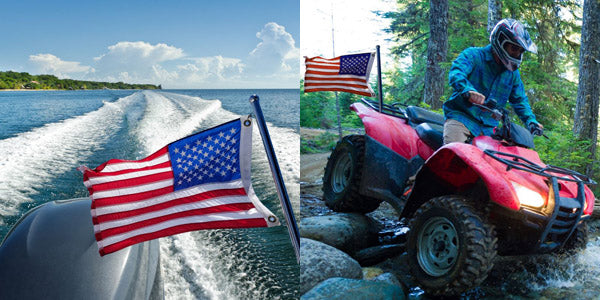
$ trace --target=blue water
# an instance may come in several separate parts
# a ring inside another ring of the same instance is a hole
[[[30,208],[49,201],[88,196],[82,182],[82,174],[74,168],[82,164],[93,168],[111,158],[134,159],[145,157],[168,143],[200,130],[252,113],[248,98],[253,94],[259,95],[289,194],[297,214],[299,207],[299,90],[196,90],[128,91],[102,90],[98,91],[38,91],[0,92],[0,240],[12,226]],[[282,226],[271,228],[200,231],[160,239],[166,299],[190,298],[203,299],[285,299],[298,297],[298,267],[286,228]],[[261,201],[282,219],[283,217],[260,136],[256,127],[253,138],[253,185]]]
[[[132,91],[125,91],[117,90],[103,91],[66,91],[38,92],[4,91],[0,93],[0,140],[5,139],[41,126],[45,124],[59,121],[91,111],[98,109],[103,105],[103,101],[115,101],[119,98],[132,94]]]

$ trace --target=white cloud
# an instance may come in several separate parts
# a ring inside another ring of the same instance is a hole
[[[250,52],[247,63],[248,67],[247,74],[271,75],[267,77],[275,77],[279,78],[284,77],[297,76],[297,73],[289,72],[299,68],[298,58],[299,50],[295,45],[295,41],[291,35],[285,29],[285,27],[274,22],[270,22],[265,25],[261,31],[255,35],[262,41]]]
[[[51,74],[61,78],[70,78],[70,74],[75,73],[83,73],[94,72],[93,67],[81,65],[79,62],[64,61],[54,55],[50,54],[38,54],[29,56],[29,61],[37,68],[37,72],[45,74]]]
[[[142,41],[132,42],[123,41],[108,47],[109,52],[93,59],[101,63],[113,63],[128,64],[132,61],[141,61],[155,63],[171,60],[175,60],[184,57],[183,50],[178,48],[161,43],[154,45]]]
[[[231,83],[236,80],[240,79],[243,72],[244,66],[240,59],[217,56],[212,57],[188,58],[184,60],[178,60],[176,65],[172,71],[168,71],[156,64],[154,77],[166,87],[171,88],[232,88]]]
[[[260,41],[245,59],[229,58],[220,56],[189,58],[187,63],[177,65],[178,81],[164,86],[187,87],[209,87],[216,88],[245,86],[246,87],[260,86],[265,87],[296,87],[299,81],[298,73],[299,65],[298,59],[299,51],[292,36],[286,31],[285,27],[273,22],[269,22],[255,35]]]
[[[78,74],[79,79],[116,82],[161,84],[165,88],[240,88],[297,87],[299,80],[299,63],[298,58],[299,50],[295,45],[295,39],[279,24],[270,21],[255,35],[259,41],[254,49],[248,49],[248,55],[243,58],[224,57],[219,55],[202,57],[203,56],[190,57],[180,48],[162,43],[152,44],[141,41],[134,42],[122,41],[108,47],[106,52],[93,59],[93,67],[83,66],[78,62],[67,62],[49,54],[31,56],[30,60],[38,65],[44,73],[51,73],[65,77]]]
[[[177,79],[177,74],[167,70],[160,64],[169,61],[174,61],[186,57],[182,49],[160,43],[153,45],[149,43],[140,41],[135,42],[123,41],[108,47],[108,52],[98,57],[94,58],[96,72],[91,79],[96,80],[101,80],[122,81],[130,83],[158,83]]]
[[[194,61],[195,71],[207,75],[204,77],[209,78],[211,77],[223,80],[229,79],[233,77],[239,77],[242,73],[245,66],[240,59],[232,58],[227,58],[220,56],[216,56],[212,57],[207,57],[197,58],[191,59]]]

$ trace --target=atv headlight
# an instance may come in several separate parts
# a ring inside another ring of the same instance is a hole
[[[511,181],[512,185],[516,192],[518,198],[521,204],[527,206],[536,208],[540,208],[544,205],[545,201],[541,194],[537,192],[519,184],[515,182]]]

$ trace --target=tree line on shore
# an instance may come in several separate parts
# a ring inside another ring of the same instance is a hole
[[[0,90],[6,89],[27,90],[53,89],[62,90],[82,90],[105,89],[161,89],[161,85],[145,84],[131,84],[120,82],[104,82],[86,81],[67,79],[60,79],[53,75],[30,75],[29,73],[23,72],[6,71],[4,72],[0,71]]]

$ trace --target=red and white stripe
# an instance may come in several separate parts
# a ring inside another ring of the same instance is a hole
[[[317,56],[318,57],[309,58],[305,57],[306,70],[304,84],[304,92],[331,91],[336,91],[347,92],[370,97],[375,95],[368,83],[368,76],[362,76],[346,74],[340,75],[340,57],[328,59]]]
[[[277,221],[266,221],[273,214],[260,203],[249,183],[246,187],[241,179],[225,182],[204,184],[176,191],[173,187],[173,176],[167,146],[148,157],[138,161],[111,160],[93,170],[84,169],[84,184],[88,189],[92,203],[91,211],[95,235],[101,256],[137,243],[166,236],[194,230],[232,228],[264,227],[278,225]]]

